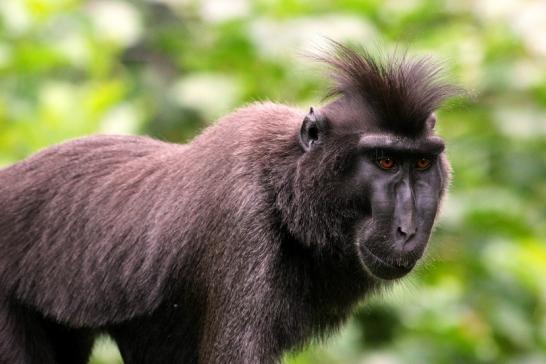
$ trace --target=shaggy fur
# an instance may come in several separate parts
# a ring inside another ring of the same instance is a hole
[[[359,301],[382,282],[367,273],[354,249],[354,234],[362,216],[369,213],[363,203],[345,195],[345,173],[352,164],[360,133],[336,134],[334,128],[318,149],[306,154],[297,140],[305,113],[287,106],[265,103],[245,107],[220,120],[187,145],[165,143],[145,137],[123,136],[92,136],[51,147],[0,171],[0,363],[86,363],[95,335],[107,332],[117,343],[126,363],[274,363],[284,351],[303,346],[310,338],[324,336],[340,325]],[[423,63],[381,66],[342,47],[341,53],[329,62],[339,71],[337,93],[362,93],[387,124],[401,115],[412,120],[403,129],[411,136],[444,95],[444,89],[436,87]],[[385,104],[397,105],[390,113]],[[418,87],[415,97],[413,81]]]
[[[338,101],[342,103],[341,109],[351,100],[363,106],[371,113],[381,129],[397,134],[415,136],[426,128],[425,122],[432,112],[438,108],[445,99],[462,94],[461,89],[447,82],[442,76],[442,70],[439,64],[432,61],[429,57],[410,59],[406,53],[400,53],[386,57],[376,56],[363,49],[356,51],[332,40],[333,50],[330,54],[313,56],[319,61],[330,67],[333,84],[327,96],[332,97],[341,96]],[[369,123],[368,117],[359,119]]]

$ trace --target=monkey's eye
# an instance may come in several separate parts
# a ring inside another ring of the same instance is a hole
[[[416,161],[415,166],[417,170],[424,170],[428,169],[431,165],[432,163],[430,159],[426,158],[422,157],[424,158],[420,158]]]
[[[389,157],[382,157],[377,159],[377,163],[380,168],[386,170],[392,170],[396,167],[396,163],[395,160]]]

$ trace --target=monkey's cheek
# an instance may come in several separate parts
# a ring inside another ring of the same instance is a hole
[[[392,280],[400,278],[408,274],[414,267],[416,263],[416,260],[411,262],[405,262],[402,264],[388,262],[380,258],[372,252],[362,243],[359,247],[359,253],[362,263],[369,274],[376,278],[383,280]]]

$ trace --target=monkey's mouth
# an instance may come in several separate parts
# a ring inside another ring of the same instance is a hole
[[[395,261],[388,262],[380,258],[372,252],[363,244],[361,244],[359,250],[363,263],[371,275],[377,278],[385,280],[391,280],[403,277],[413,269],[417,261],[418,260],[393,262]]]

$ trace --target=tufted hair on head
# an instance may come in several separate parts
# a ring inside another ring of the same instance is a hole
[[[427,118],[437,109],[444,100],[457,95],[461,92],[459,88],[445,81],[442,76],[442,68],[428,57],[414,59],[410,59],[405,52],[386,57],[378,57],[363,49],[356,50],[331,40],[333,51],[325,55],[313,56],[317,60],[326,64],[331,70],[330,76],[333,84],[326,97],[345,97],[351,99],[356,99],[364,103],[376,117],[381,127],[398,134],[413,135],[420,133],[425,126]]]

